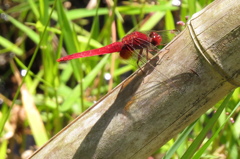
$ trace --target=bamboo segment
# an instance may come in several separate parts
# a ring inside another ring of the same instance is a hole
[[[195,14],[188,24],[188,27],[169,44],[165,48],[162,52],[143,67],[143,70],[138,71],[118,86],[60,132],[34,154],[31,158],[75,158],[88,159],[92,158],[117,159],[125,159],[129,158],[133,159],[146,158],[200,116],[231,91],[240,85],[240,15],[240,0],[216,0],[199,13]]]

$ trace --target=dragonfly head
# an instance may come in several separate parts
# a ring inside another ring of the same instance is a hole
[[[158,34],[155,32],[151,32],[149,35],[149,36],[151,39],[151,44],[153,44],[155,46],[161,45],[160,44],[162,40],[162,37]]]

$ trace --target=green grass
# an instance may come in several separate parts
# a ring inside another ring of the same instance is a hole
[[[7,133],[14,131],[6,125],[17,126],[21,126],[24,128],[20,132],[22,140],[20,144],[20,152],[24,151],[26,144],[26,134],[24,130],[29,129],[39,147],[90,106],[122,81],[123,74],[137,69],[119,59],[118,54],[90,57],[72,60],[66,63],[59,63],[55,60],[64,55],[101,47],[111,43],[115,40],[114,35],[117,35],[118,39],[123,37],[129,32],[136,30],[142,30],[161,29],[169,30],[175,28],[174,17],[171,11],[178,9],[172,6],[170,1],[161,0],[158,5],[152,5],[145,3],[135,3],[128,1],[123,5],[117,7],[116,2],[110,7],[99,7],[98,3],[96,8],[91,10],[84,8],[67,9],[63,7],[63,3],[59,0],[49,1],[32,1],[34,0],[22,1],[19,0],[17,4],[5,10],[0,10],[1,15],[6,17],[6,19],[1,19],[1,23],[7,26],[8,33],[0,37],[0,55],[7,53],[14,53],[16,56],[9,60],[7,65],[8,67],[4,72],[0,74],[0,82],[15,79],[20,83],[13,83],[18,87],[11,87],[7,89],[14,89],[12,94],[1,94],[0,98],[5,100],[1,106],[0,119],[1,136],[2,140],[0,147],[0,158],[4,158],[7,153],[7,145],[11,145],[12,141],[6,138]],[[239,98],[240,90],[236,89],[234,93],[229,95],[221,102],[215,106],[175,138],[170,141],[155,153],[154,155],[167,153],[165,158],[214,158],[214,156],[219,155],[218,150],[224,148],[220,153],[228,158],[239,158],[239,134],[240,118],[236,110],[239,106]],[[186,16],[190,16],[205,7],[212,1],[200,0],[198,1],[184,0],[179,17],[186,23]],[[13,117],[11,113],[18,105],[22,105],[26,112],[24,117],[22,123],[10,122]],[[112,80],[108,81],[104,80],[104,75],[111,72]],[[27,73],[24,77],[15,75],[22,70],[26,70]],[[229,121],[230,116],[234,119],[235,123]],[[144,15],[151,15],[146,20]],[[163,18],[166,23],[162,23]],[[216,113],[211,113],[216,109]],[[225,114],[229,111],[229,115]]]

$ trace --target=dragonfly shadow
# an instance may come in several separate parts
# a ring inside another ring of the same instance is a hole
[[[104,133],[106,133],[105,131],[110,125],[110,124],[116,115],[120,114],[124,114],[125,117],[125,110],[126,106],[128,103],[132,98],[138,89],[142,82],[145,76],[151,73],[154,69],[155,68],[151,66],[156,66],[157,59],[153,60],[151,60],[149,65],[146,64],[145,66],[132,76],[122,83],[121,88],[114,102],[109,108],[99,119],[93,126],[81,143],[73,157],[74,159],[80,158],[85,159],[94,158],[94,154],[96,154],[97,149],[99,145],[101,139]],[[108,142],[121,145],[121,141],[106,141]],[[104,158],[108,156],[102,156]],[[110,146],[108,145],[103,145],[106,146]]]
[[[173,77],[170,79],[163,81],[152,81],[145,84],[149,86],[147,86],[143,89],[137,92],[136,93],[134,97],[135,99],[141,98],[145,96],[152,96],[150,97],[154,98],[154,96],[161,96],[167,93],[169,94],[170,92],[172,93],[176,92],[180,94],[184,93],[184,92],[186,89],[186,87],[182,87],[189,81],[190,82],[194,75],[196,78],[196,74],[190,72],[188,73],[183,73]]]
[[[182,73],[164,81],[158,81],[144,82],[144,78],[152,73],[157,65],[160,57],[156,56],[140,69],[139,68],[138,72],[121,84],[119,92],[115,100],[108,109],[98,120],[92,127],[83,140],[79,146],[76,152],[73,157],[74,159],[80,158],[84,159],[95,158],[96,153],[98,158],[107,158],[116,151],[110,148],[118,146],[123,146],[125,141],[121,139],[115,140],[118,136],[118,133],[111,129],[117,124],[120,126],[125,122],[123,120],[131,120],[133,121],[133,125],[124,125],[123,129],[128,130],[128,127],[134,127],[134,122],[136,122],[129,112],[130,107],[137,101],[140,105],[134,106],[140,108],[134,108],[133,112],[134,111],[140,111],[140,109],[143,109],[147,106],[154,105],[154,100],[148,99],[149,95],[155,99],[161,98],[165,94],[169,91],[175,91],[169,88],[184,92],[184,85],[186,81],[191,81],[192,78],[197,76],[193,73],[195,72]],[[102,151],[97,149],[100,147],[105,149],[109,151],[100,152]],[[142,85],[146,85],[146,87],[139,87]],[[121,121],[120,123],[115,122],[117,121]],[[106,140],[101,142],[100,140]],[[102,143],[103,145],[98,146]],[[123,119],[122,121],[121,116]]]

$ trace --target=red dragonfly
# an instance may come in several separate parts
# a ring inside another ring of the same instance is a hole
[[[127,35],[119,42],[115,42],[106,46],[96,49],[81,52],[65,56],[58,59],[57,62],[67,61],[72,59],[79,58],[87,57],[91,56],[107,54],[116,52],[120,52],[120,56],[124,59],[128,59],[135,54],[137,61],[138,66],[142,56],[145,56],[148,61],[149,59],[148,55],[151,59],[152,55],[149,55],[149,51],[150,52],[157,52],[160,50],[155,46],[162,44],[163,40],[162,35],[169,36],[166,34],[170,33],[171,34],[175,32],[173,31],[160,31],[159,33],[154,31],[151,32],[146,34],[141,32],[136,31]],[[135,51],[138,50],[140,51]]]

